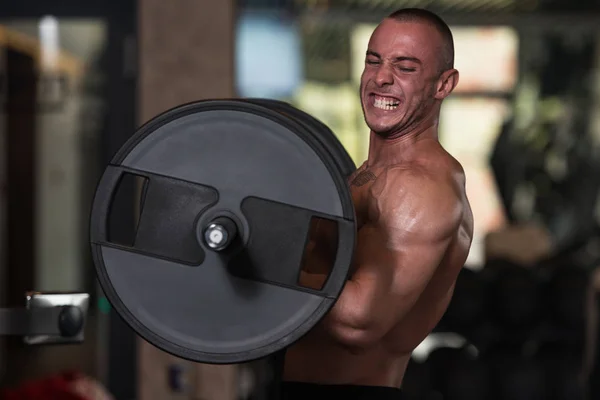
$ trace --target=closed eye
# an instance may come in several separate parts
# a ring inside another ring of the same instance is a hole
[[[414,72],[417,68],[417,66],[416,66],[411,63],[398,63],[394,66],[399,70],[405,72]]]

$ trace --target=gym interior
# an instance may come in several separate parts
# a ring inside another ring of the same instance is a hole
[[[475,223],[474,240],[447,312],[431,334],[414,350],[402,387],[410,399],[600,399],[597,320],[600,312],[600,62],[600,2],[592,0],[185,0],[60,1],[26,0],[3,2],[0,8],[0,299],[3,310],[23,310],[34,300],[27,293],[79,293],[85,297],[85,328],[77,342],[39,343],[0,327],[0,394],[44,387],[33,399],[52,398],[49,381],[75,373],[88,377],[92,385],[118,400],[269,400],[276,368],[265,360],[219,365],[189,361],[157,348],[136,334],[113,307],[97,279],[89,239],[91,207],[99,179],[111,159],[142,124],[172,107],[202,99],[229,98],[267,98],[286,102],[327,124],[357,166],[368,156],[369,132],[363,118],[358,91],[366,44],[378,21],[399,7],[421,7],[437,12],[450,25],[455,41],[455,66],[460,72],[460,84],[442,106],[439,139],[445,149],[463,165]],[[114,211],[113,229],[126,236],[133,231],[137,220],[134,184]]]

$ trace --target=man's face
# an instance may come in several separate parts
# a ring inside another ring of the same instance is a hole
[[[376,29],[370,39],[367,51],[364,70],[361,77],[360,96],[366,123],[373,132],[384,137],[393,137],[400,136],[408,131],[429,114],[436,103],[436,93],[440,78],[441,36],[433,26],[420,22],[402,22],[386,19]]]

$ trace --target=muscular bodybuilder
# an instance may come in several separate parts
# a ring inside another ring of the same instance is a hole
[[[431,331],[443,315],[452,296],[457,275],[465,263],[472,240],[473,217],[465,192],[465,176],[460,164],[442,148],[438,140],[438,123],[441,104],[457,85],[460,75],[454,67],[453,38],[447,25],[436,15],[420,9],[402,9],[388,16],[377,27],[369,40],[360,87],[360,96],[365,120],[371,132],[368,158],[349,179],[358,221],[358,238],[351,275],[334,307],[312,331],[287,350],[282,386],[285,399],[309,399],[342,397],[346,399],[401,399],[400,387],[412,351]],[[321,285],[327,275],[318,258],[327,253],[326,240],[317,240],[302,276],[305,285]]]

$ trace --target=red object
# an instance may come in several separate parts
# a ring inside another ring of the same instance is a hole
[[[5,389],[0,392],[0,400],[88,400],[74,393],[72,387],[74,381],[83,376],[75,372],[66,372],[61,374],[51,376],[47,378],[33,381],[25,383],[13,389]]]

